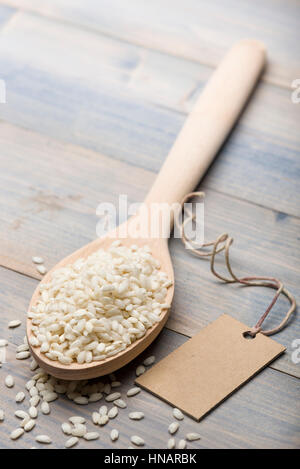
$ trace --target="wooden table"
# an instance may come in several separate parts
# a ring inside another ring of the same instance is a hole
[[[65,440],[58,426],[74,413],[89,416],[99,405],[79,408],[63,399],[53,403],[51,417],[39,417],[37,428],[17,442],[12,442],[8,435],[16,426],[14,397],[31,375],[27,363],[15,361],[15,347],[23,341],[26,307],[39,278],[31,259],[33,255],[42,255],[49,267],[96,236],[96,206],[103,201],[117,203],[119,194],[127,194],[130,202],[142,201],[198,94],[228,47],[241,37],[254,37],[265,42],[269,55],[268,67],[251,101],[200,187],[207,192],[205,227],[207,240],[227,230],[236,240],[231,252],[233,265],[240,274],[274,275],[282,279],[299,300],[300,165],[299,130],[300,105],[291,101],[291,82],[300,76],[298,49],[300,24],[299,0],[228,1],[132,0],[77,0],[6,0],[0,2],[0,78],[6,82],[6,104],[0,104],[0,265],[0,314],[1,338],[9,339],[7,361],[0,371],[0,407],[5,408],[7,418],[0,426],[0,447],[31,448],[36,434],[47,433],[54,439],[52,447],[62,447]],[[177,439],[190,431],[198,431],[203,438],[189,448],[299,448],[299,387],[300,365],[292,361],[293,341],[300,338],[300,323],[296,314],[289,326],[273,338],[288,347],[285,354],[198,424],[186,417],[182,424]],[[225,285],[212,278],[208,264],[187,254],[178,240],[171,240],[171,249],[177,283],[175,297],[167,327],[145,356],[153,352],[158,359],[174,349],[222,313],[228,313],[252,326],[273,296],[267,289],[248,289]],[[145,437],[148,448],[165,448],[168,438],[167,427],[172,420],[171,407],[143,391],[114,422],[101,430],[101,439],[93,443],[81,442],[79,448],[127,447],[133,431]],[[266,325],[272,327],[282,318],[288,303],[280,299]],[[135,366],[140,360],[117,373],[126,388],[133,380]],[[137,424],[128,419],[128,410],[145,409],[146,418]],[[12,391],[4,387],[4,378],[10,372],[16,376],[16,386]],[[20,329],[7,330],[8,321],[17,318],[23,320]],[[121,430],[118,444],[109,441],[111,427]]]

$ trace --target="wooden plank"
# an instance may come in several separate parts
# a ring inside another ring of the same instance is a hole
[[[67,0],[6,0],[8,4],[77,25],[149,48],[161,51],[212,66],[216,66],[226,50],[234,42],[245,37],[253,37],[265,42],[269,55],[269,64],[265,79],[270,82],[284,86],[290,89],[291,81],[300,75],[297,46],[300,26],[299,3],[294,0],[250,0],[242,2],[236,0],[207,2],[203,0],[189,0],[183,4],[180,0],[154,0],[150,2],[143,0],[132,0],[126,3],[126,10],[121,0],[107,0],[103,1],[89,0],[84,2]]]
[[[0,64],[8,90],[8,103],[0,108],[0,118],[55,138],[87,147],[147,169],[158,171],[182,124],[196,96],[209,75],[210,69],[186,61],[143,50],[137,47],[121,43],[45,19],[22,13],[17,13],[2,33],[0,45]],[[290,91],[261,84],[234,131],[208,175],[206,182],[208,187],[288,213],[299,215],[300,198],[298,189],[299,161],[298,157],[300,140],[297,123],[299,118],[300,107],[290,103]],[[278,197],[278,183],[281,190],[285,197]],[[65,60],[65,50],[68,50],[68,61]],[[33,46],[37,43],[41,44],[39,48]],[[175,112],[180,108],[183,112]]]
[[[31,261],[32,255],[41,255],[49,268],[55,265],[59,260],[96,237],[96,225],[99,220],[96,214],[96,208],[100,202],[110,202],[118,205],[118,194],[127,194],[129,203],[142,201],[156,174],[73,145],[63,144],[43,136],[2,123],[0,127],[0,143],[2,150],[0,161],[0,264],[37,278],[37,273]],[[300,280],[299,263],[299,219],[208,190],[205,205],[205,239],[213,239],[223,232],[229,232],[235,239],[232,255],[234,269],[241,274],[273,275],[280,277],[299,299],[298,290]],[[187,335],[192,335],[224,312],[230,314],[252,326],[271,300],[272,291],[262,289],[247,289],[219,284],[211,275],[207,262],[197,259],[184,250],[179,240],[171,240],[170,247],[175,269],[176,286],[174,302],[168,327]],[[275,363],[276,368],[299,376],[299,367],[291,362],[291,342],[300,335],[300,320],[296,320],[275,338],[289,348],[287,354]],[[286,310],[287,302],[280,301],[268,322],[267,326],[274,326]]]
[[[299,446],[299,380],[267,368],[198,424],[186,416],[176,437],[177,441],[188,432],[195,431],[200,433],[202,438],[199,442],[189,443],[188,448],[295,448]],[[0,448],[28,448],[39,445],[34,442],[34,437],[39,434],[48,434],[54,440],[50,448],[62,448],[67,437],[62,434],[59,426],[73,415],[81,415],[87,418],[89,431],[98,429],[91,423],[91,415],[103,402],[82,406],[78,406],[63,398],[51,404],[51,416],[40,415],[35,430],[13,443],[9,438],[9,433],[18,426],[18,421],[13,415],[16,408],[27,410],[28,403],[27,398],[25,403],[17,405],[14,400],[16,393],[22,390],[32,374],[29,370],[28,361],[15,361],[15,347],[22,342],[25,331],[24,316],[30,295],[36,285],[36,281],[0,267],[0,283],[3,287],[0,292],[0,312],[1,338],[8,339],[7,361],[0,370],[0,407],[5,409],[6,419],[0,426]],[[138,396],[129,399],[125,397],[129,407],[125,410],[120,410],[119,416],[105,427],[98,430],[101,436],[98,441],[89,443],[81,441],[78,448],[128,448],[130,436],[137,433],[145,439],[147,448],[165,448],[168,438],[167,429],[172,420],[171,407],[143,390]],[[133,384],[135,366],[150,354],[155,354],[158,361],[183,343],[188,338],[165,329],[153,345],[138,359],[118,372],[117,377],[123,383],[121,390],[124,394]],[[145,419],[139,422],[129,420],[128,413],[135,410],[142,410],[145,414]],[[17,318],[23,321],[22,326],[12,331],[7,329],[7,322],[12,318]],[[15,376],[16,384],[13,389],[7,389],[4,385],[4,378],[8,374]],[[109,434],[112,428],[117,428],[120,432],[120,438],[116,444],[110,441]]]
[[[16,10],[15,9],[5,5],[0,5],[0,32],[6,24],[11,18],[15,13]],[[1,75],[0,78],[2,78]]]

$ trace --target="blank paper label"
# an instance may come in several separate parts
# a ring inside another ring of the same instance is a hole
[[[241,386],[285,351],[285,347],[266,336],[258,333],[254,339],[246,339],[242,334],[251,328],[227,315],[223,315],[212,323],[137,379],[136,383],[197,420],[199,420]]]

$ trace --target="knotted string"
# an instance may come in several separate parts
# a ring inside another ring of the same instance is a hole
[[[272,301],[254,327],[247,332],[250,336],[255,337],[259,332],[267,336],[277,333],[285,327],[296,308],[296,301],[292,294],[287,290],[279,279],[272,277],[253,276],[240,278],[234,274],[231,266],[229,254],[230,248],[233,242],[233,238],[226,233],[222,234],[214,241],[205,243],[200,246],[192,240],[186,237],[185,230],[185,226],[189,223],[195,221],[195,215],[183,205],[194,197],[199,197],[204,200],[205,192],[192,192],[185,196],[181,203],[181,209],[184,210],[185,216],[183,221],[180,221],[180,212],[175,213],[175,221],[180,231],[181,239],[184,245],[195,255],[201,258],[206,257],[210,257],[210,264],[211,272],[219,279],[227,283],[239,283],[248,286],[262,286],[272,288],[276,290],[275,294]],[[275,328],[268,330],[262,330],[262,325],[272,309],[281,294],[282,294],[290,301],[290,307],[281,323]],[[215,268],[215,263],[216,255],[224,250],[226,266],[230,276],[229,278],[223,276],[218,273]],[[212,247],[211,252],[203,252],[202,249],[208,247]]]

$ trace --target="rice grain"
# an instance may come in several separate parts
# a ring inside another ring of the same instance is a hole
[[[121,397],[121,393],[117,392],[110,394],[106,396],[105,400],[108,402],[111,402],[116,400],[120,398]]]
[[[184,419],[184,415],[183,414],[180,410],[181,409],[175,408],[173,410],[173,416],[178,420],[182,420]]]
[[[143,364],[146,366],[152,366],[150,365],[154,364],[155,360],[155,356],[150,356],[144,360]]]
[[[44,415],[49,415],[50,413],[50,407],[48,402],[44,401],[43,401],[41,405],[41,410]]]
[[[133,420],[140,420],[144,418],[144,413],[142,412],[133,412],[129,413],[129,418]]]
[[[174,438],[170,438],[168,441],[167,446],[168,449],[174,449],[176,445],[175,439]]]
[[[51,438],[49,436],[45,435],[39,435],[37,436],[36,437],[36,442],[43,444],[51,444],[52,442]]]
[[[31,419],[25,424],[24,429],[26,432],[30,432],[35,426],[36,425],[36,421],[32,419]]]
[[[32,258],[32,262],[36,264],[42,264],[44,263],[44,259],[41,257],[37,256],[33,256]]]
[[[11,375],[7,375],[5,379],[5,383],[6,387],[10,388],[14,387],[15,383],[14,379]]]
[[[22,428],[19,428],[15,429],[15,430],[11,432],[10,437],[11,440],[16,440],[20,438],[24,433],[24,429]]]
[[[186,441],[183,439],[181,439],[178,444],[178,449],[185,449],[187,445]]]
[[[144,440],[140,437],[136,435],[135,435],[131,437],[131,441],[134,445],[139,446],[144,446],[145,444]]]
[[[99,438],[99,434],[96,432],[89,432],[85,434],[84,437],[85,440],[90,441],[97,440]]]
[[[16,359],[18,360],[22,360],[30,358],[31,354],[29,351],[22,351],[24,352],[20,352],[16,354]]]
[[[65,444],[65,448],[71,448],[75,446],[79,441],[79,438],[77,437],[71,437],[71,438],[67,440]]]
[[[109,419],[115,419],[113,418],[117,417],[118,413],[119,412],[117,407],[116,406],[112,407],[108,412],[108,415]]]
[[[178,422],[174,422],[169,425],[168,430],[171,435],[175,434],[178,430],[179,428],[179,424]]]
[[[28,414],[29,412],[29,416],[33,419],[36,419],[38,416],[38,411],[36,407],[32,406],[29,409]]]
[[[114,429],[113,429],[110,434],[111,439],[113,442],[117,440],[119,438],[119,434],[118,430]]]
[[[25,399],[26,396],[25,395],[23,392],[19,392],[19,394],[18,392],[15,398],[16,403],[22,403]]]
[[[21,325],[21,321],[17,320],[12,320],[14,321],[10,321],[8,325],[8,328],[16,328],[20,326]]]
[[[114,405],[118,407],[123,409],[127,407],[127,405],[123,399],[118,399],[114,401]]]
[[[107,424],[109,420],[109,419],[108,415],[100,415],[98,422],[98,425],[103,426]]]
[[[136,376],[138,377],[142,375],[146,370],[144,366],[143,365],[139,365],[136,369]]]
[[[199,434],[194,432],[193,432],[186,434],[186,439],[189,441],[196,441],[200,439],[201,438]]]
[[[87,432],[86,426],[78,423],[79,424],[75,424],[74,428],[72,430],[72,434],[73,436],[82,438]]]
[[[127,391],[127,395],[128,397],[132,397],[138,394],[141,390],[142,389],[138,387],[134,387],[132,388]]]
[[[80,424],[84,424],[86,423],[86,419],[84,417],[78,416],[73,416],[69,418],[69,420],[73,425]]]

